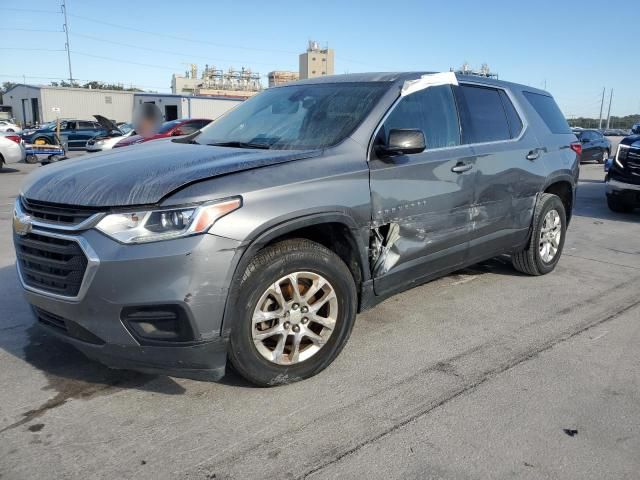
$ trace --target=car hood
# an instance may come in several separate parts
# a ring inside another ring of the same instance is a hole
[[[172,192],[189,184],[222,175],[321,155],[321,150],[304,151],[244,149],[183,143],[169,139],[146,143],[130,149],[118,149],[95,155],[80,157],[42,167],[28,176],[21,193],[29,199],[68,205],[98,207],[132,206],[157,203]]]
[[[109,132],[114,131],[120,132],[120,131],[116,124],[102,115],[96,115],[98,114],[92,116],[94,116],[94,117],[101,126]]]
[[[635,134],[626,137],[621,140],[619,144],[627,145],[635,147],[640,147],[640,136],[639,134]]]

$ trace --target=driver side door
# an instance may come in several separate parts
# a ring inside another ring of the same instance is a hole
[[[403,97],[396,104],[377,131],[369,161],[371,198],[375,240],[378,247],[373,264],[374,287],[377,295],[394,290],[415,282],[425,281],[462,265],[466,257],[472,229],[470,214],[474,191],[474,158],[470,147],[462,145],[459,118],[454,95],[449,85],[428,88]],[[426,148],[422,153],[382,157],[376,147],[387,141],[390,129],[420,129],[425,134]]]

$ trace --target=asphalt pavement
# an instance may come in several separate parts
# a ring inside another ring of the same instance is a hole
[[[602,165],[582,165],[578,200],[562,257],[554,273],[539,278],[517,273],[504,258],[495,259],[395,296],[358,317],[351,339],[335,363],[318,376],[300,383],[269,389],[254,388],[232,373],[216,384],[107,369],[39,330],[20,291],[15,272],[10,223],[13,201],[26,174],[39,166],[22,165],[0,172],[0,455],[0,478],[164,479],[327,478],[556,478],[569,479],[638,478],[640,455],[640,213],[626,215],[610,213],[605,204]]]

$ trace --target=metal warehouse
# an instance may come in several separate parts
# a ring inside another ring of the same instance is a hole
[[[134,102],[133,92],[127,92],[111,90],[93,90],[81,88],[71,88],[47,86],[37,86],[20,84],[15,86],[3,95],[5,104],[10,105],[15,119],[22,124],[32,124],[52,121],[58,118],[92,119],[92,114],[100,114],[108,118],[118,121],[130,121]]]
[[[143,93],[134,93],[134,105],[145,103],[153,103],[157,105],[167,121],[182,118],[204,118],[215,119],[217,118],[243,101],[243,99],[223,97],[195,96],[190,96],[167,94]]]
[[[104,90],[18,84],[3,94],[4,103],[11,107],[13,118],[22,125],[48,122],[58,118],[91,119],[94,114],[99,114],[120,123],[131,121],[134,107],[142,103],[154,103],[159,107],[166,121],[181,118],[216,118],[240,103],[243,99],[220,97],[200,97],[166,94],[130,92],[114,90]]]

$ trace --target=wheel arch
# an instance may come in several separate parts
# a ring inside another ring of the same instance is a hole
[[[371,278],[368,262],[368,245],[362,235],[366,229],[358,226],[352,217],[342,212],[327,212],[325,213],[315,213],[293,218],[263,229],[246,242],[236,263],[229,290],[225,307],[221,329],[221,334],[226,337],[230,332],[235,320],[232,309],[227,307],[235,303],[238,290],[238,286],[244,272],[250,262],[257,252],[272,244],[286,239],[297,238],[304,238],[319,243],[336,253],[345,263],[353,275],[358,295],[358,304],[362,303],[362,285]]]
[[[555,177],[549,180],[541,193],[548,193],[556,195],[560,198],[565,208],[567,226],[570,222],[572,215],[573,208],[575,204],[576,187],[572,177],[563,175],[561,176]]]

